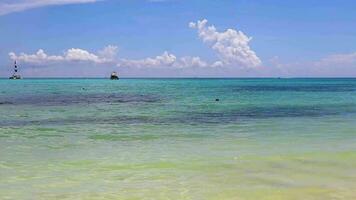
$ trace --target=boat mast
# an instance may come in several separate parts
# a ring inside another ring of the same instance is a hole
[[[14,64],[14,74],[13,75],[15,76],[17,74],[18,70],[17,64],[15,59]]]

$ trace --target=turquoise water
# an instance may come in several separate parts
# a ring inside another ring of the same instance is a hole
[[[1,79],[0,84],[0,199],[147,199],[151,200],[170,199],[175,200],[254,199],[356,199],[356,79],[124,79],[117,81],[98,79],[27,79],[15,81]]]

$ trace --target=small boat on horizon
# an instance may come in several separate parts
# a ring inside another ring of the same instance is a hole
[[[14,61],[14,72],[12,76],[8,78],[14,80],[22,79],[22,78],[18,73],[18,67],[16,61]]]
[[[111,73],[110,79],[113,80],[118,80],[119,78],[116,72],[115,71]]]

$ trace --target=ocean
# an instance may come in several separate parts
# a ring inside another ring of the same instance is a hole
[[[34,79],[14,80],[0,79],[0,199],[66,199],[175,200],[304,199],[356,199],[356,79],[349,78],[331,79],[290,79],[247,78],[243,79],[121,79],[117,81],[102,79]]]

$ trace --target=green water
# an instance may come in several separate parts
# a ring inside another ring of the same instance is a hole
[[[134,200],[138,199],[159,200],[267,199],[356,199],[356,79],[124,79],[117,81],[98,79],[33,79],[13,81],[2,79],[0,83],[0,199],[113,199]]]

